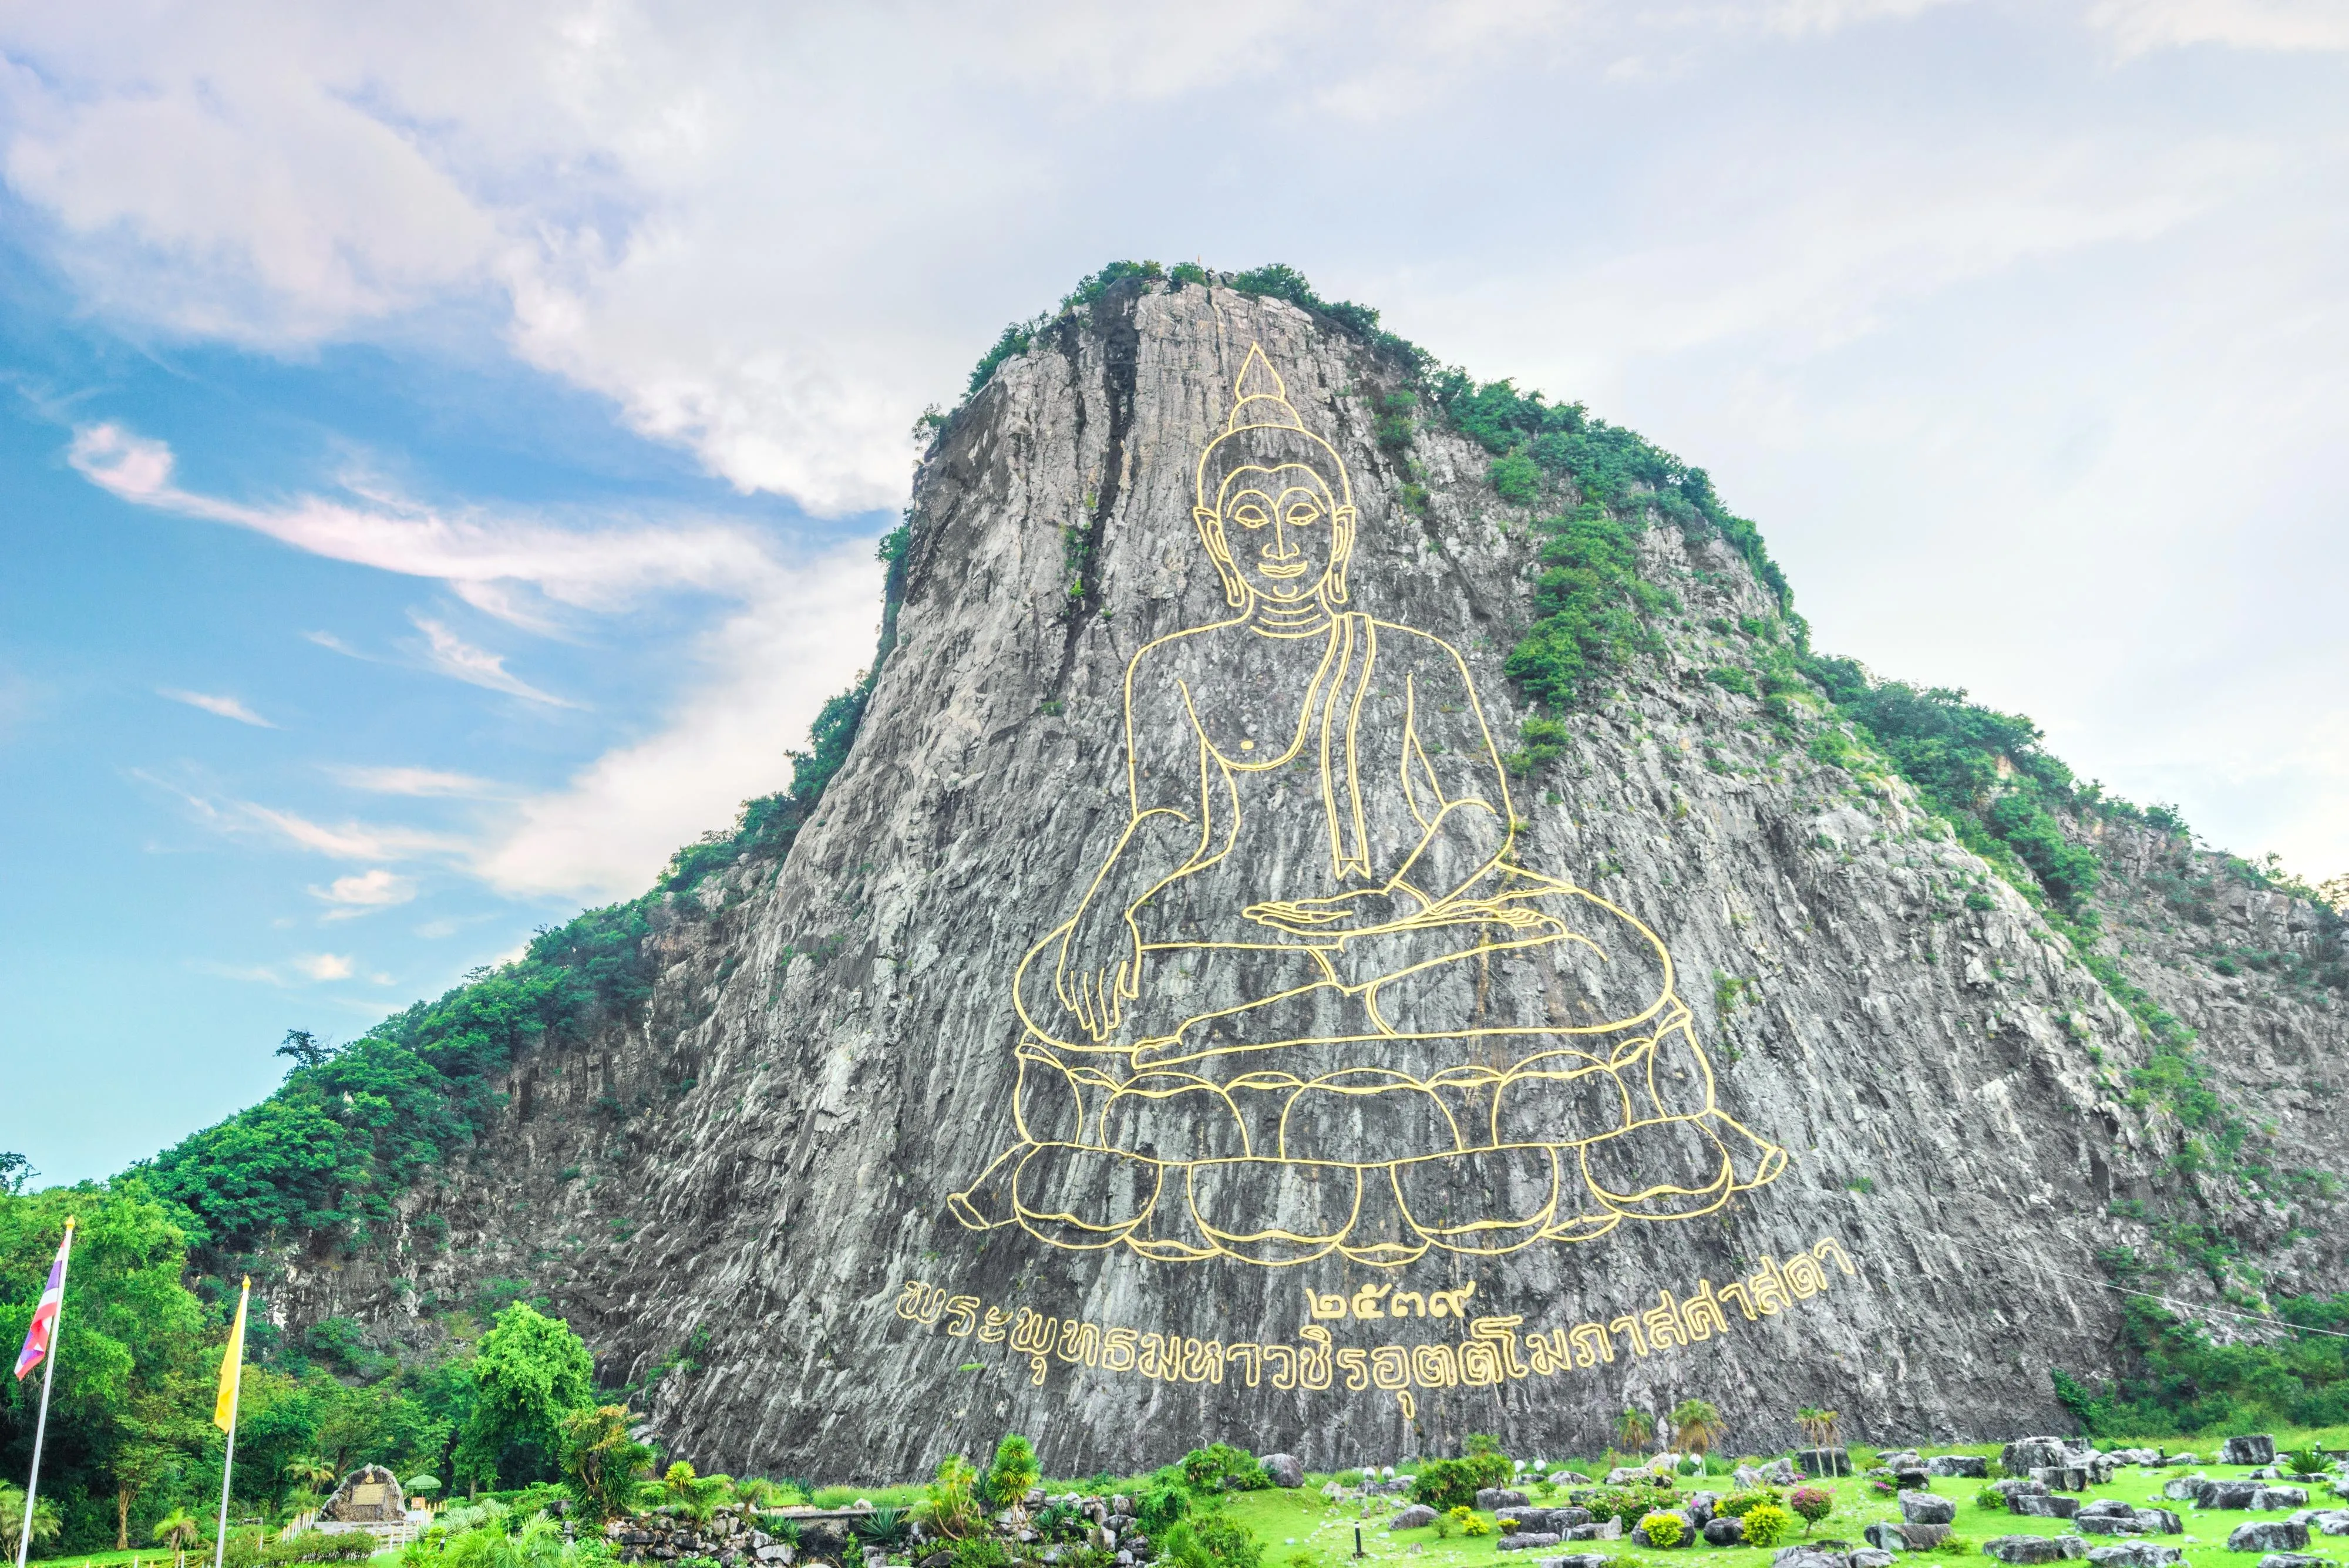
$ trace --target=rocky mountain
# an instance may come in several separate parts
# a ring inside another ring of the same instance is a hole
[[[1598,1450],[1617,1410],[1711,1398],[1742,1449],[1790,1441],[1798,1406],[1832,1406],[1862,1439],[2014,1436],[2061,1422],[2047,1369],[2109,1374],[2127,1288],[2204,1303],[2349,1288],[2332,1172],[2348,1169],[2342,920],[2151,813],[2100,802],[2013,733],[1967,794],[1856,667],[1812,656],[1774,566],[1702,480],[1581,414],[1444,379],[1354,307],[1134,268],[1007,339],[922,461],[894,569],[886,658],[829,721],[829,779],[747,822],[636,912],[625,986],[480,1049],[475,1130],[390,1186],[375,1220],[252,1231],[282,1326],[347,1315],[398,1338],[492,1280],[527,1281],[587,1334],[606,1380],[636,1384],[667,1445],[709,1469],[855,1480],[909,1475],[1013,1428],[1034,1436],[1049,1473],[1152,1465],[1212,1438],[1333,1465],[1448,1450],[1476,1430],[1526,1453]]]

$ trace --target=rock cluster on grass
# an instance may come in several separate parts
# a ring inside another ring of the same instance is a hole
[[[1304,1481],[1304,1467],[1301,1460],[1295,1456],[1285,1453],[1274,1453],[1263,1456],[1257,1461],[1268,1480],[1278,1488],[1291,1490],[1301,1487]]]
[[[2010,1513],[2020,1516],[2070,1519],[2076,1515],[2081,1506],[2077,1499],[2046,1493],[2030,1493],[2016,1491],[2008,1494],[2007,1502]]]
[[[2217,1462],[2223,1465],[2261,1466],[2271,1464],[2277,1456],[2273,1436],[2264,1434],[2229,1437],[2223,1443]]]
[[[1866,1525],[1863,1534],[1871,1545],[1886,1551],[1928,1551],[1941,1544],[1953,1532],[1947,1522],[1909,1522],[1878,1521]]]
[[[2313,1530],[2328,1535],[2349,1536],[2349,1510],[2303,1510],[2292,1515],[2292,1521],[2303,1524]]]
[[[2183,1549],[2144,1541],[2130,1541],[2126,1542],[2090,1548],[2085,1555],[2094,1568],[2176,1568],[2183,1560]]]
[[[1833,1540],[1799,1542],[1778,1549],[1772,1558],[1772,1568],[1888,1568],[1897,1560],[1893,1552],[1872,1547],[1853,1548],[1848,1542]]]
[[[2085,1541],[2077,1536],[2011,1535],[1992,1539],[1983,1543],[1982,1552],[2001,1563],[2012,1565],[2043,1564],[2085,1556],[2087,1550]]]
[[[834,1521],[810,1521],[801,1525],[802,1545],[796,1548],[761,1527],[767,1520],[750,1508],[719,1509],[705,1526],[685,1516],[654,1511],[612,1521],[605,1528],[605,1535],[621,1563],[667,1562],[686,1558],[710,1558],[729,1568],[746,1568],[751,1564],[789,1564],[808,1555],[839,1554],[847,1545],[847,1532]]]
[[[1935,1456],[1926,1461],[1924,1467],[1930,1476],[1942,1478],[1987,1479],[1987,1459],[1981,1456],[1959,1454]]]
[[[2233,1552],[2290,1552],[2302,1551],[2309,1543],[2309,1532],[2305,1524],[2288,1520],[2249,1521],[2235,1527],[2227,1537],[2227,1550]]]
[[[2108,1483],[2117,1464],[2115,1457],[2060,1437],[2045,1436],[2021,1438],[2004,1445],[2001,1460],[2011,1476],[2027,1476],[2044,1482],[2051,1490],[2075,1492]]]
[[[2184,1523],[2173,1511],[2155,1508],[2138,1508],[2120,1500],[2102,1500],[2081,1507],[2075,1516],[2075,1525],[2085,1534],[2109,1535],[2181,1534]]]
[[[2163,1490],[2171,1498],[2190,1498],[2196,1509],[2260,1511],[2306,1507],[2309,1498],[2304,1487],[2274,1485],[2253,1480],[2219,1480],[2199,1476],[2170,1482]]]

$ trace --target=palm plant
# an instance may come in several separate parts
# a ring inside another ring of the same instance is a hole
[[[13,1558],[27,1536],[35,1545],[54,1540],[61,1532],[61,1522],[52,1504],[45,1498],[32,1507],[29,1523],[26,1518],[26,1497],[23,1490],[0,1481],[0,1546]]]
[[[1837,1447],[1838,1443],[1838,1412],[1829,1409],[1802,1407],[1796,1413],[1797,1423],[1813,1448],[1822,1449]]]
[[[287,1460],[281,1469],[287,1480],[300,1486],[320,1490],[331,1488],[339,1480],[334,1467],[323,1459],[313,1456],[297,1456]]]
[[[179,1507],[165,1515],[153,1528],[152,1540],[175,1552],[175,1568],[184,1568],[186,1551],[202,1537],[202,1523],[183,1507]]]
[[[1630,1453],[1635,1454],[1644,1451],[1654,1439],[1655,1426],[1652,1418],[1644,1412],[1627,1407],[1615,1421],[1616,1441]]]
[[[567,1556],[561,1525],[542,1510],[525,1522],[513,1538],[514,1555],[521,1568],[559,1568]]]
[[[1718,1408],[1709,1401],[1694,1397],[1682,1400],[1670,1413],[1674,1448],[1683,1453],[1703,1456],[1723,1432],[1723,1422]]]
[[[2284,1452],[2279,1458],[2294,1475],[2306,1477],[2323,1474],[2329,1467],[2331,1460],[2321,1448],[2313,1443],[2306,1448]]]

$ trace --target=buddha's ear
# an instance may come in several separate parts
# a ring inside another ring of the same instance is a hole
[[[1236,608],[1244,608],[1248,601],[1248,591],[1230,556],[1222,520],[1216,510],[1203,506],[1195,506],[1195,522],[1203,542],[1216,570],[1230,606]]]
[[[1330,571],[1330,598],[1336,603],[1347,602],[1347,570],[1356,536],[1357,510],[1351,505],[1342,505],[1334,509],[1331,514],[1332,533],[1332,555]]]

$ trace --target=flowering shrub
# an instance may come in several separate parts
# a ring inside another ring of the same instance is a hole
[[[1809,1486],[1796,1488],[1786,1499],[1786,1506],[1806,1521],[1806,1529],[1827,1518],[1833,1511],[1833,1497],[1826,1489]]]
[[[1657,1489],[1643,1487],[1602,1488],[1592,1495],[1587,1505],[1594,1520],[1601,1521],[1617,1519],[1629,1527],[1657,1508],[1659,1501]]]
[[[1493,1533],[1494,1526],[1468,1506],[1461,1505],[1447,1510],[1444,1517],[1465,1537],[1480,1537]]]
[[[1750,1510],[1743,1516],[1744,1530],[1744,1542],[1746,1546],[1770,1549],[1785,1543],[1794,1531],[1794,1518],[1785,1508],[1774,1503],[1764,1503]]]
[[[1678,1545],[1686,1534],[1686,1523],[1677,1513],[1653,1512],[1641,1519],[1637,1528],[1640,1534],[1651,1545],[1667,1548]]]

